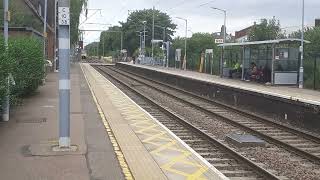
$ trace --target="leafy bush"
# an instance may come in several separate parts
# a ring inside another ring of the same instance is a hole
[[[17,84],[13,87],[12,92],[15,96],[20,97],[26,95],[35,91],[41,83],[41,82],[44,77],[44,66],[43,49],[42,43],[38,39],[34,38],[18,38],[14,39],[10,42],[9,51],[9,56],[14,59],[13,64],[15,68],[13,69],[12,73],[15,80]]]
[[[0,100],[3,100],[3,98],[6,94],[6,85],[7,87],[6,78],[10,72],[12,74],[15,81],[15,85],[11,87],[11,99],[15,100],[29,94],[33,92],[37,89],[45,75],[44,71],[44,67],[43,48],[42,43],[37,39],[33,37],[27,37],[23,38],[13,38],[9,40],[8,52],[6,52],[3,43],[3,38],[0,38],[0,84],[1,82],[0,91]]]

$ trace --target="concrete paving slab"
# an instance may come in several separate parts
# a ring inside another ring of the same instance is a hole
[[[57,116],[58,110],[58,92],[57,73],[49,73],[47,80],[46,85],[39,88],[37,92],[23,100],[22,106],[15,107],[11,114],[11,118],[9,122],[5,123],[0,123],[0,143],[6,146],[0,146],[0,169],[1,179],[46,180],[62,180],[66,179],[77,180],[89,180],[90,178],[85,155],[86,146],[84,141],[83,120],[78,116],[71,116],[71,123],[76,125],[71,126],[78,129],[72,129],[72,143],[77,143],[82,150],[81,154],[76,154],[60,156],[32,156],[29,147],[33,144],[48,144],[52,145],[57,143],[58,127],[58,121]],[[73,79],[76,72],[71,70],[71,79]],[[33,120],[44,118],[47,120],[42,122]],[[71,100],[78,98],[75,93]],[[77,86],[72,86],[74,90]]]
[[[59,106],[58,89],[58,73],[49,73],[45,86],[40,87],[38,91],[31,96],[24,99],[22,105],[12,109],[10,122],[0,122],[0,155],[0,179],[13,180],[85,180],[93,179],[98,180],[104,180],[125,179],[115,152],[101,119],[86,83],[79,65],[71,65],[71,111],[70,115],[71,125],[71,143],[77,145],[79,149],[76,153],[54,153],[48,148],[58,144],[58,110]],[[45,122],[37,120],[45,118]]]

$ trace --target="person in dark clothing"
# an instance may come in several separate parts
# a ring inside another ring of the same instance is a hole
[[[256,75],[258,72],[256,64],[253,62],[251,64],[251,68],[250,69],[246,71],[245,75],[245,79],[246,81],[250,81],[250,77],[253,75]]]
[[[135,64],[135,56],[132,57],[133,60],[133,64]]]

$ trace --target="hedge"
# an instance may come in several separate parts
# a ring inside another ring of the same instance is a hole
[[[13,104],[16,100],[34,92],[38,88],[42,81],[45,75],[44,70],[43,46],[40,40],[34,37],[10,38],[7,53],[5,50],[3,37],[0,38],[0,84],[1,82],[0,91],[0,101],[2,105],[3,98],[6,94],[6,90],[7,86],[6,79],[9,73],[12,74],[15,81],[15,85],[10,87],[10,97]]]

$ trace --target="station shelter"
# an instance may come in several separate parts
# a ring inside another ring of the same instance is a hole
[[[250,69],[253,64],[255,65],[259,73],[258,77],[255,80],[266,83],[268,82],[274,85],[294,85],[298,84],[299,75],[300,59],[300,53],[299,49],[301,41],[300,39],[294,39],[280,39],[274,40],[260,41],[236,43],[227,43],[218,45],[218,47],[221,47],[221,53],[220,72],[223,77],[229,77],[231,76],[240,78],[243,80],[245,80],[247,73]],[[237,70],[234,69],[237,64],[240,68]],[[303,41],[306,43],[311,43],[308,41]]]

